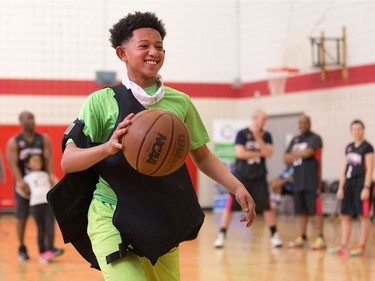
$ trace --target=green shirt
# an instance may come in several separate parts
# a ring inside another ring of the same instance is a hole
[[[85,123],[84,130],[85,135],[89,136],[93,142],[103,143],[107,141],[108,137],[114,126],[118,117],[118,104],[114,97],[115,93],[111,88],[106,88],[90,94],[84,103],[78,118]],[[189,96],[172,88],[165,87],[165,95],[159,102],[148,107],[149,108],[161,108],[176,114],[183,120],[189,129],[190,137],[191,150],[197,149],[210,141],[207,131],[198,113]],[[112,204],[117,204],[117,199],[115,193],[108,184],[100,177],[94,193],[94,197],[104,202]],[[154,86],[144,89],[150,96],[158,90],[156,83]]]

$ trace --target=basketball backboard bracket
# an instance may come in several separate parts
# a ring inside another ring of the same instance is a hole
[[[313,67],[317,67],[321,69],[321,80],[324,81],[326,80],[326,73],[327,67],[334,66],[340,66],[342,70],[342,77],[347,80],[348,76],[346,57],[346,29],[347,28],[343,27],[342,32],[342,37],[326,37],[324,32],[322,30],[320,37],[310,37],[311,46],[312,48],[312,61]]]

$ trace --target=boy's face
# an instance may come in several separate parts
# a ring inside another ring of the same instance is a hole
[[[121,47],[122,57],[118,54],[121,60],[125,61],[126,63],[129,79],[142,87],[149,87],[155,83],[155,78],[164,63],[165,52],[163,46],[163,42],[159,32],[157,30],[150,28],[141,28],[133,31],[133,37],[126,42]]]

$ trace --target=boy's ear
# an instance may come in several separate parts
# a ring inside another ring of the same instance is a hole
[[[124,62],[126,62],[127,61],[126,50],[124,47],[119,46],[117,47],[116,48],[116,53],[120,60]]]

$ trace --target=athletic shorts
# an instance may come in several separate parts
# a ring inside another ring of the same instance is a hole
[[[294,204],[295,214],[298,215],[321,215],[322,213],[322,207],[321,196],[315,191],[299,191],[295,190],[294,193]]]
[[[106,256],[119,250],[118,246],[121,242],[120,234],[113,224],[112,220],[116,206],[102,202],[94,198],[90,205],[88,215],[88,234],[92,243],[92,247],[101,269],[105,281],[158,281],[162,280],[175,281],[180,281],[179,258],[179,252],[178,248],[174,248],[169,252],[158,259],[154,267],[146,257],[140,257],[130,252],[124,257],[109,264],[106,261]]]
[[[16,192],[14,190],[15,198],[15,215],[17,219],[25,219],[28,217],[29,213],[29,208],[30,210],[29,204],[29,200],[26,199],[21,196]]]
[[[362,216],[367,217],[370,215],[372,194],[372,187],[370,190],[370,198],[364,201],[360,200],[360,195],[362,191],[364,184],[364,177],[358,177],[356,178],[346,179],[344,187],[344,197],[341,204],[341,214],[350,216],[354,218],[358,216]]]
[[[267,210],[270,210],[270,197],[268,189],[268,184],[266,179],[249,180],[249,179],[240,176],[235,174],[236,178],[243,184],[252,197],[256,205],[256,213],[260,214]],[[226,209],[229,209],[233,211],[241,211],[241,207],[235,198],[234,194],[230,193],[230,197],[229,197],[226,205]]]

